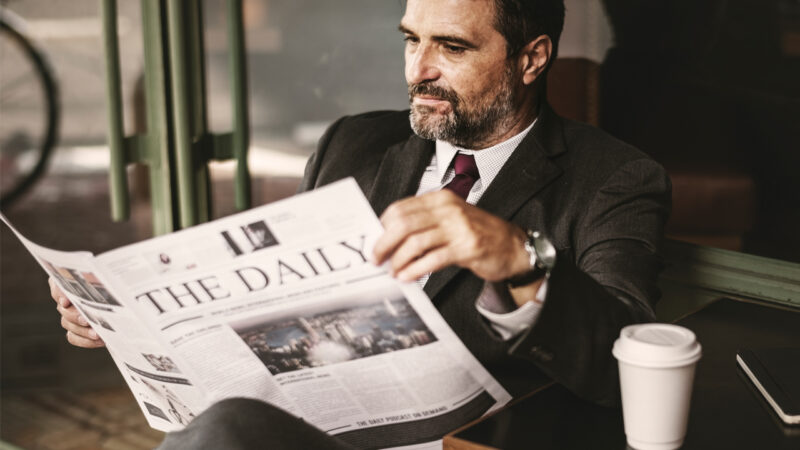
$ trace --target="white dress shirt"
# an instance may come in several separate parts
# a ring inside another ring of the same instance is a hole
[[[494,146],[479,150],[462,149],[443,141],[436,140],[436,150],[421,179],[416,196],[441,189],[451,181],[455,176],[451,162],[458,152],[474,156],[480,177],[473,185],[466,200],[470,204],[476,204],[497,175],[512,153],[536,123],[535,119],[533,123],[520,133]],[[476,304],[477,310],[489,321],[491,326],[503,339],[507,340],[523,332],[535,323],[546,297],[547,283],[546,279],[539,290],[535,299],[514,310],[509,310],[505,307],[492,283],[486,282]],[[420,278],[417,282],[422,286],[426,283],[430,274]]]

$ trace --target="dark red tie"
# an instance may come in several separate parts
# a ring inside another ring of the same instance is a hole
[[[476,163],[473,155],[458,153],[454,159],[454,165],[455,177],[444,188],[452,191],[462,198],[466,200],[471,189],[474,184],[480,177]]]

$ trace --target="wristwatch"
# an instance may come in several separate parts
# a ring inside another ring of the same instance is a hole
[[[549,274],[549,273],[555,265],[557,252],[551,241],[540,232],[527,229],[527,238],[524,244],[524,248],[529,255],[530,261],[530,269],[526,272],[511,277],[505,280],[508,287],[515,288],[527,285]]]

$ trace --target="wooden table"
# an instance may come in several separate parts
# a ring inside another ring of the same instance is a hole
[[[782,424],[776,415],[738,368],[735,358],[736,349],[800,346],[800,310],[721,298],[697,312],[676,322],[694,331],[703,347],[703,356],[698,364],[684,449],[800,449],[800,426],[789,427]],[[550,384],[532,393],[499,412],[448,435],[444,440],[444,449],[626,449],[621,409],[600,407],[579,399],[558,384]]]

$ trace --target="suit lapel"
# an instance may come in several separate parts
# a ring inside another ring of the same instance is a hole
[[[563,131],[560,119],[545,104],[536,125],[515,150],[477,204],[482,209],[506,220],[510,220],[514,214],[542,189],[558,177],[563,170],[550,159],[567,150],[563,141]],[[452,266],[432,274],[424,288],[431,299],[461,270],[459,267]]]
[[[421,178],[435,151],[435,143],[412,135],[408,140],[396,144],[388,148],[379,168],[372,188],[367,196],[377,215],[380,216],[391,203],[399,199],[415,195]]]
[[[494,182],[490,185],[477,204],[482,209],[506,220],[510,220],[517,211],[543,188],[549,184],[561,174],[562,170],[554,163],[536,138],[536,136],[529,135],[514,152],[498,174]]]

